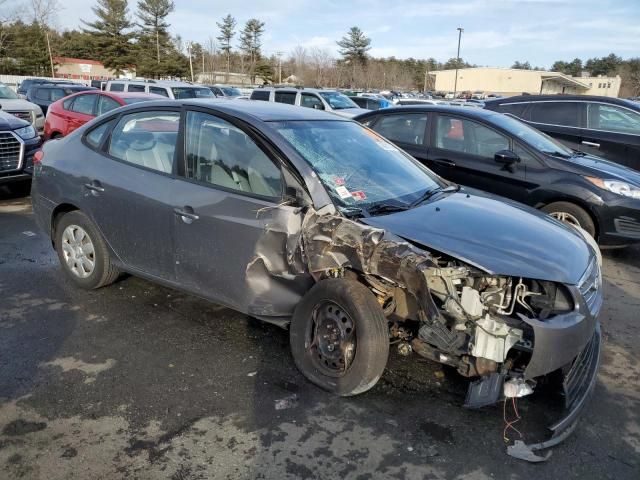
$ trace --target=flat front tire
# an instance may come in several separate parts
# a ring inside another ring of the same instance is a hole
[[[57,220],[54,232],[55,247],[62,267],[66,274],[77,286],[87,289],[95,289],[113,283],[121,273],[112,263],[110,253],[101,235],[91,220],[82,211],[73,211],[65,214]]]
[[[387,362],[389,350],[389,339],[387,322],[382,309],[373,294],[364,286],[356,281],[344,279],[325,279],[315,284],[303,298],[296,308],[290,327],[290,341],[293,358],[298,368],[311,382],[324,389],[341,396],[350,396],[365,392],[374,386],[382,375]]]

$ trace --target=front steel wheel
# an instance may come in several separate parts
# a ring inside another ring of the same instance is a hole
[[[340,279],[322,279],[308,291],[296,307],[290,326],[290,340],[292,355],[299,370],[313,383],[324,389],[342,396],[356,395],[372,388],[381,376],[387,363],[389,348],[389,338],[387,322],[380,304],[368,288],[354,280]]]

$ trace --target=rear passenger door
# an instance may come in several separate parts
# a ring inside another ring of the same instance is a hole
[[[94,150],[84,158],[78,174],[88,207],[87,210],[98,226],[115,254],[132,270],[166,281],[175,281],[173,230],[174,215],[173,210],[174,161],[180,122],[180,111],[173,109],[155,109],[126,113],[111,122],[113,129],[98,136],[101,125],[89,131],[83,141]]]
[[[278,265],[279,258],[258,258],[259,243],[275,219],[295,215],[293,207],[279,205],[283,195],[283,182],[280,168],[270,153],[235,120],[194,109],[186,112],[184,151],[184,178],[176,182],[174,201],[174,223],[177,276],[182,286],[205,297],[247,313],[259,313],[256,306],[261,305],[275,315],[288,313],[293,306],[289,305],[280,313],[278,309],[288,298],[295,302],[290,293],[296,282],[281,278],[277,279],[267,273],[264,261]]]

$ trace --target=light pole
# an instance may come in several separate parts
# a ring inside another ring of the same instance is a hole
[[[457,54],[456,66],[455,70],[454,91],[454,99],[456,98],[457,88],[458,73],[458,69],[460,61],[460,50],[461,38],[462,32],[465,30],[461,27],[458,27],[457,29],[459,33],[458,43]]]

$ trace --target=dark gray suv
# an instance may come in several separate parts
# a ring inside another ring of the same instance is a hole
[[[640,104],[629,100],[597,96],[575,95],[527,95],[486,101],[484,108],[516,116],[540,130],[561,141],[571,148],[601,157],[620,164],[640,171]]]

